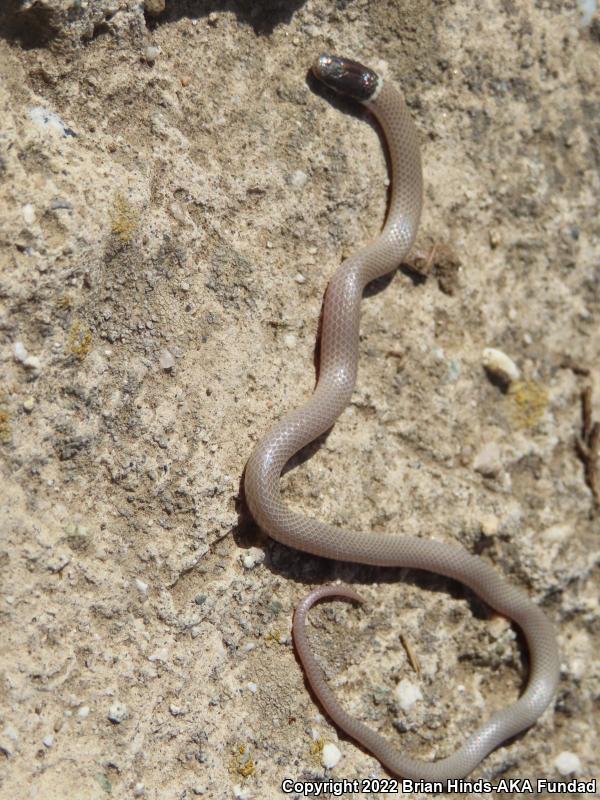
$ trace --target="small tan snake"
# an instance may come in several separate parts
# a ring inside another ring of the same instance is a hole
[[[312,592],[296,610],[293,629],[295,644],[309,683],[332,720],[393,773],[415,780],[443,781],[466,776],[499,744],[532,725],[551,701],[559,678],[559,656],[553,628],[544,614],[520,590],[506,582],[489,564],[458,546],[434,540],[377,533],[363,534],[335,527],[295,513],[281,501],[279,483],[282,469],[292,456],[331,427],[349,401],[355,385],[359,345],[359,307],[365,285],[396,268],[410,249],[417,231],[422,206],[422,176],[417,134],[400,92],[369,69],[348,59],[321,55],[312,68],[316,77],[333,89],[364,103],[377,119],[385,134],[391,162],[392,186],[387,221],[378,238],[342,263],[327,287],[323,309],[319,379],[312,397],[301,407],[285,416],[259,441],[248,462],[245,474],[245,496],[254,519],[271,537],[288,546],[336,560],[419,569],[440,574],[462,582],[498,612],[513,620],[523,630],[530,653],[530,677],[525,693],[511,706],[493,714],[453,755],[435,762],[424,762],[399,753],[383,737],[346,713],[335,699],[309,647],[304,623],[310,606],[323,597],[340,596],[361,602],[355,591],[345,586],[322,587]]]

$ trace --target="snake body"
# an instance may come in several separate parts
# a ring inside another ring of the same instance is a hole
[[[347,59],[321,55],[313,67],[314,74],[328,86],[365,104],[377,119],[385,135],[391,163],[392,185],[387,220],[378,238],[342,263],[328,285],[323,307],[319,379],[312,397],[302,406],[286,415],[259,441],[248,462],[245,474],[245,494],[249,508],[258,525],[280,543],[320,556],[343,561],[426,570],[461,581],[498,612],[513,620],[523,630],[530,653],[530,674],[526,691],[513,705],[492,715],[453,755],[434,762],[423,762],[400,753],[377,733],[346,713],[336,700],[310,650],[304,625],[309,608],[320,598],[336,595],[359,601],[360,597],[348,586],[323,587],[312,592],[297,608],[293,628],[295,644],[308,680],[325,710],[337,725],[377,757],[392,772],[410,779],[440,781],[467,776],[487,754],[501,743],[533,724],[553,697],[558,682],[559,658],[554,632],[546,616],[521,591],[504,580],[489,564],[456,545],[422,538],[350,531],[308,518],[288,508],[281,500],[279,482],[282,469],[292,456],[331,427],[350,400],[356,380],[359,344],[359,308],[365,284],[395,269],[409,251],[416,234],[422,206],[422,176],[417,133],[399,90],[368,68]]]

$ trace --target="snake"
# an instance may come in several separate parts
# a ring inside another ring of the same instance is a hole
[[[381,233],[362,249],[346,258],[332,276],[325,293],[322,310],[319,371],[314,392],[304,404],[286,414],[258,441],[245,467],[244,488],[248,508],[257,525],[276,541],[304,552],[339,561],[422,570],[442,575],[464,584],[498,613],[513,621],[523,632],[529,653],[529,674],[526,689],[515,702],[491,714],[451,755],[430,762],[402,753],[377,732],[346,712],[338,702],[309,646],[305,624],[309,610],[319,599],[336,596],[361,603],[361,597],[347,585],[322,586],[311,592],[296,609],[292,629],[294,643],[308,683],[329,717],[344,733],[371,753],[390,773],[414,780],[439,781],[465,777],[496,747],[534,724],[553,698],[559,679],[559,654],[553,626],[545,614],[520,589],[505,580],[486,560],[453,543],[420,537],[377,532],[363,533],[334,526],[301,514],[288,507],[281,497],[280,479],[283,468],[296,453],[330,429],[349,402],[356,382],[359,350],[359,318],[362,293],[368,283],[398,268],[413,244],[421,216],[423,185],[418,133],[400,90],[369,68],[351,59],[322,54],[312,65],[313,75],[328,88],[365,106],[381,126],[389,155],[391,182],[388,213]]]

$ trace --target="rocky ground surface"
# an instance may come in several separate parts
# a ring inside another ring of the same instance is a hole
[[[309,588],[340,577],[354,583],[369,601],[361,611],[335,601],[312,611],[311,639],[330,682],[347,708],[408,752],[429,760],[447,755],[490,711],[516,699],[526,676],[526,649],[515,629],[459,586],[435,576],[330,563],[275,544],[254,527],[245,510],[240,477],[252,447],[273,420],[311,394],[317,321],[327,280],[342,259],[378,233],[385,211],[387,171],[380,138],[364,113],[319,91],[306,76],[315,54],[330,50],[359,58],[402,86],[422,139],[427,204],[414,257],[391,280],[381,281],[363,302],[359,382],[351,404],[329,436],[282,481],[288,503],[323,520],[368,531],[404,532],[458,543],[491,562],[543,608],[556,626],[563,662],[556,701],[533,728],[487,757],[471,778],[591,778],[600,774],[598,731],[593,722],[600,692],[599,516],[594,497],[594,421],[600,419],[600,216],[600,22],[592,5],[556,0],[460,0],[243,2],[98,0],[7,0],[0,13],[0,394],[1,511],[0,794],[7,798],[268,798],[281,796],[281,781],[389,777],[375,759],[343,736],[324,718],[304,682],[290,639],[292,609]],[[507,386],[482,367],[485,347],[503,350],[518,371]]]

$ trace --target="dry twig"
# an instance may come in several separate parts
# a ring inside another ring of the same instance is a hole
[[[582,426],[581,437],[576,437],[576,443],[579,455],[584,465],[586,482],[592,493],[596,505],[600,508],[600,481],[598,471],[600,456],[600,422],[594,422],[592,416],[592,388],[589,384],[581,393],[582,419]]]

